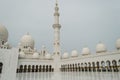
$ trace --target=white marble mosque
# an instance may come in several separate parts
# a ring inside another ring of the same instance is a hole
[[[96,45],[96,53],[94,54],[91,53],[89,48],[88,47],[84,47],[80,53],[76,50],[71,51],[71,53],[70,54],[66,52],[62,53],[60,46],[60,32],[61,26],[59,23],[59,15],[60,17],[58,3],[56,3],[55,7],[55,11],[54,16],[55,20],[53,25],[54,33],[54,40],[53,44],[54,48],[53,53],[48,52],[45,46],[42,47],[41,51],[37,51],[35,47],[34,48],[35,43],[34,39],[32,37],[29,33],[27,33],[24,35],[23,36],[18,44],[18,47],[15,48],[10,45],[8,41],[8,30],[2,25],[0,25],[0,80],[37,80],[43,79],[44,76],[46,78],[43,80],[54,80],[59,74],[58,75],[54,73],[62,72],[61,73],[60,75],[62,76],[60,80],[84,80],[106,80],[110,79],[111,80],[120,80],[120,75],[117,74],[120,70],[120,38],[115,42],[116,46],[116,50],[112,52],[108,51],[104,43],[100,42]],[[101,77],[101,79],[98,79],[92,75],[96,74],[97,77],[106,75],[110,76],[109,78],[103,79],[102,78],[104,77]],[[85,77],[87,76],[84,76],[89,74],[89,79],[77,78],[77,74],[78,75]],[[53,79],[46,79],[52,77],[52,75],[54,75]],[[100,74],[104,72],[108,73],[103,75]],[[34,76],[35,77],[28,78],[30,75]],[[111,74],[114,77],[111,78]],[[116,78],[113,78],[115,77],[115,73],[116,74]],[[73,79],[71,78],[69,78],[73,76]],[[94,79],[92,78],[96,78],[97,79]],[[69,75],[70,77],[67,76]]]

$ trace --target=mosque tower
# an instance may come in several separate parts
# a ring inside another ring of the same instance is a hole
[[[56,3],[54,17],[54,22],[53,26],[54,32],[54,44],[53,42],[54,46],[54,55],[60,55],[61,51],[60,46],[60,33],[61,25],[59,23],[59,16],[60,16],[59,12],[58,1],[56,0]]]

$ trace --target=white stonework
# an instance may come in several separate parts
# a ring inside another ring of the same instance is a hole
[[[45,46],[42,46],[42,50],[38,51],[34,48],[35,42],[34,44],[34,40],[31,35],[27,33],[27,34],[23,36],[18,45],[18,48],[12,48],[8,42],[7,43],[8,34],[7,29],[3,26],[0,25],[0,65],[1,63],[3,64],[2,68],[0,68],[2,70],[0,80],[16,80],[16,74],[18,73],[29,72],[27,73],[34,72],[51,72],[70,71],[92,71],[107,71],[105,70],[112,71],[119,71],[120,65],[120,40],[119,38],[116,42],[116,50],[112,52],[109,52],[104,44],[100,42],[100,43],[97,44],[96,49],[96,53],[91,53],[89,48],[87,47],[83,48],[81,52],[80,53],[76,50],[72,50],[70,54],[66,52],[62,53],[60,46],[60,30],[61,26],[59,23],[59,17],[60,15],[58,11],[59,10],[58,3],[56,3],[54,17],[55,17],[55,21],[53,25],[54,33],[54,40],[53,49],[54,47],[53,53],[50,53]]]

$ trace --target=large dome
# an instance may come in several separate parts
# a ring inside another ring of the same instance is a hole
[[[28,32],[27,34],[22,37],[20,42],[22,47],[31,47],[29,48],[34,49],[34,40],[31,35],[30,36]]]
[[[105,44],[104,45],[101,41],[100,43],[98,43],[96,47],[96,51],[97,53],[106,52],[107,50]]]
[[[64,59],[70,58],[69,57],[69,53],[67,52],[65,52],[62,57]]]
[[[82,49],[82,55],[89,55],[90,53],[90,49],[87,47],[86,47]]]
[[[120,37],[118,40],[117,38],[116,44],[116,48],[119,49],[120,49]]]
[[[71,57],[78,57],[78,53],[77,50],[73,50],[71,53]]]
[[[4,27],[1,23],[0,26],[0,42],[4,42],[3,43],[7,42],[8,38],[8,31],[5,27],[5,25]]]

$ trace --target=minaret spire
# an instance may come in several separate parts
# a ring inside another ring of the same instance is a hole
[[[56,4],[58,4],[58,0],[56,0]]]
[[[60,14],[59,13],[58,0],[56,0],[55,7],[54,20],[53,28],[54,30],[54,54],[60,54],[61,53],[60,46],[60,31],[61,25],[59,23],[59,18]]]

